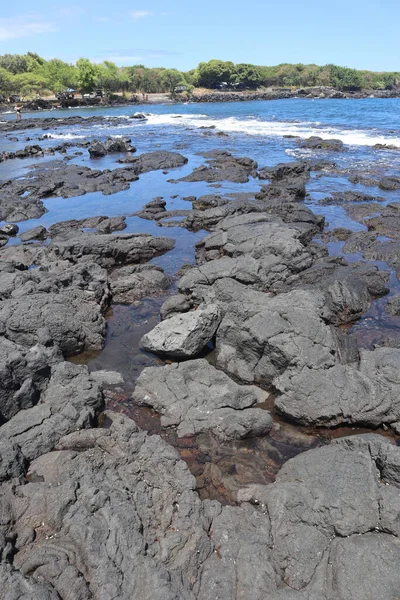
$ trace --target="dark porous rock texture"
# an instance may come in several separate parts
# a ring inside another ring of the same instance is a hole
[[[101,142],[97,140],[93,140],[90,145],[88,149],[91,158],[104,157],[107,153],[107,151],[104,146]]]
[[[259,171],[259,179],[269,179],[275,181],[280,181],[295,178],[302,176],[309,178],[309,173],[311,169],[311,163],[304,161],[295,161],[297,162],[280,163],[272,167],[265,167]]]
[[[307,207],[302,204],[300,205],[296,202],[282,202],[281,198],[276,199],[256,200],[245,200],[239,199],[225,202],[211,208],[193,210],[192,214],[186,218],[186,223],[188,228],[196,230],[204,229],[208,230],[213,229],[226,217],[242,215],[246,215],[250,213],[263,213],[263,216],[268,215],[281,219],[287,223],[296,223],[298,227],[302,227],[311,234],[319,232],[324,222],[324,218],[315,214]]]
[[[298,230],[295,224],[290,226],[279,219],[273,219],[268,215],[252,213],[235,217],[230,217],[222,220],[215,231],[201,240],[196,247],[197,262],[199,266],[192,269],[182,278],[178,285],[181,291],[189,290],[199,285],[210,285],[215,281],[223,277],[230,277],[261,290],[269,290],[278,282],[283,281],[292,274],[303,270],[311,266],[314,259],[312,252],[301,242],[304,236],[302,228]]]
[[[375,203],[366,203],[364,204],[359,203],[355,204],[348,204],[344,206],[344,209],[349,216],[354,220],[358,222],[363,223],[365,218],[376,214],[380,214],[382,209],[382,205]]]
[[[261,169],[259,173],[259,178],[272,180],[270,184],[262,187],[255,197],[261,200],[272,200],[286,202],[296,202],[304,200],[306,193],[305,183],[310,177],[311,164],[304,161],[287,163],[281,163],[273,167]]]
[[[129,155],[119,160],[120,163],[130,163],[134,166],[132,167],[138,174],[156,170],[164,170],[176,168],[183,166],[188,162],[188,159],[179,153],[167,151],[155,151],[136,156],[131,156]]]
[[[139,216],[144,219],[152,220],[158,215],[162,216],[166,211],[165,207],[167,202],[160,197],[154,199],[143,206],[141,210],[133,214]]]
[[[161,268],[150,265],[130,265],[132,266],[121,267],[113,270],[109,276],[109,282],[114,303],[130,304],[144,297],[151,296],[161,295],[170,284],[170,280],[163,272]]]
[[[257,163],[251,159],[246,157],[234,157],[231,153],[224,151],[216,151],[209,156],[208,164],[197,168],[189,175],[180,179],[179,181],[193,182],[204,181],[210,183],[225,181],[230,181],[238,183],[245,183],[249,181],[249,177],[256,175]]]
[[[387,176],[389,177],[384,177],[380,179],[378,183],[378,187],[383,190],[390,191],[392,191],[400,189],[400,177],[392,176]]]
[[[182,294],[176,294],[176,295],[168,297],[161,307],[160,312],[161,319],[163,320],[172,316],[176,314],[188,312],[192,306],[187,297]]]
[[[184,314],[178,314],[167,319],[156,325],[156,327],[142,337],[141,344],[145,350],[156,353],[176,357],[192,357],[197,356],[200,352],[214,336],[221,321],[221,313],[217,306],[209,305],[205,306],[201,306],[195,311]]]
[[[394,202],[389,204],[380,211],[381,215],[364,219],[364,222],[370,231],[376,231],[379,235],[400,241],[400,202]]]
[[[51,376],[46,388],[40,392],[40,400],[34,407],[21,410],[7,422],[1,426],[1,442],[18,446],[22,455],[28,461],[33,460],[45,453],[53,450],[62,436],[83,428],[88,428],[94,425],[96,416],[103,407],[104,403],[100,384],[90,377],[87,367],[73,364],[68,362],[62,362],[51,365]]]
[[[42,455],[30,465],[29,475],[33,483],[16,486],[3,485],[3,502],[5,517],[1,540],[13,540],[10,550],[19,557],[13,560],[13,568],[29,581],[46,582],[59,598],[109,600],[113,598],[147,600],[194,600],[197,595],[201,566],[212,553],[212,545],[207,534],[213,514],[212,506],[203,505],[194,491],[195,481],[176,452],[158,436],[149,437],[138,429],[133,422],[123,416],[111,413],[112,424],[109,429],[74,432],[59,440],[58,451]]]
[[[398,239],[382,242],[377,239],[378,235],[377,232],[371,231],[367,232],[354,233],[347,241],[343,249],[344,252],[349,253],[360,252],[367,260],[380,261],[384,262],[388,265],[393,267],[400,274],[400,240]]]
[[[389,313],[394,316],[400,316],[400,294],[397,294],[388,300],[387,304],[385,306],[385,310]]]
[[[16,198],[16,203],[12,215],[18,215],[13,217],[8,213],[7,220],[20,220],[40,216],[45,212],[43,207],[41,214],[30,214],[23,216],[32,204],[32,210],[38,211],[42,205],[40,201],[45,198],[58,197],[66,198],[79,196],[95,192],[101,192],[105,195],[110,195],[120,191],[129,189],[130,183],[138,179],[138,175],[135,169],[131,167],[122,168],[113,170],[93,170],[87,167],[73,164],[67,164],[60,159],[35,166],[23,179],[16,179],[3,183],[0,189],[0,205],[4,211],[10,211],[13,204],[9,197]]]
[[[4,221],[22,221],[30,219],[39,218],[48,211],[47,210],[39,198],[31,198],[30,195],[21,198],[17,193],[13,193],[12,189],[8,189],[9,187],[8,182],[4,183],[0,183],[0,219]]]
[[[83,259],[88,260],[94,260],[104,268],[110,268],[130,264],[137,264],[145,262],[170,250],[174,247],[175,243],[173,239],[164,237],[156,237],[146,234],[138,234],[98,235],[90,233],[73,234],[59,238],[54,238],[49,246],[50,253],[57,259],[67,260],[73,263]]]
[[[371,351],[361,350],[359,365],[344,365],[337,363],[322,369],[306,366],[300,370],[295,366],[289,368],[275,380],[275,385],[282,395],[276,399],[276,409],[298,422],[333,426],[344,423],[353,424],[366,424],[374,426],[394,423],[400,421],[400,375],[398,367],[400,359],[400,349],[382,347]]]
[[[125,217],[110,217],[112,218],[107,218],[101,221],[96,227],[96,231],[101,234],[107,234],[116,231],[120,231],[125,229],[126,227]]]
[[[290,277],[279,287],[275,287],[276,291],[285,292],[293,287],[310,288],[316,287],[325,294],[327,306],[330,310],[331,316],[330,321],[337,325],[354,322],[364,314],[370,305],[373,299],[386,295],[389,291],[387,285],[390,275],[390,271],[380,271],[377,266],[360,261],[348,264],[345,260],[331,259],[322,259],[315,262],[312,267]]]
[[[100,157],[104,156],[109,153],[119,153],[117,152],[130,153],[134,152],[137,150],[130,144],[130,140],[125,139],[121,138],[109,138],[103,143],[97,140],[93,140],[88,148],[88,152],[92,158]]]
[[[1,336],[0,339],[0,424],[14,416],[19,410],[29,408],[35,405],[39,399],[40,393],[47,385],[51,372],[51,366],[62,360],[61,354],[54,348],[48,348],[38,345],[27,348],[19,345]]]
[[[327,310],[324,294],[315,291],[295,290],[272,298],[261,292],[248,293],[245,285],[241,291],[238,285],[236,291],[236,297],[224,306],[224,317],[218,329],[216,340],[216,366],[246,383],[255,383],[264,386],[275,385],[276,378],[292,366],[296,373],[307,368],[323,371],[334,366],[338,349],[338,340],[331,328],[326,324]]]
[[[14,236],[18,234],[19,228],[16,224],[7,224],[1,227],[0,228],[0,234],[3,234],[7,236]]]
[[[341,151],[345,150],[344,149],[344,145],[342,141],[337,139],[323,139],[318,136],[312,136],[308,138],[300,141],[299,144],[301,147],[313,150]]]
[[[344,227],[336,227],[338,228],[334,228],[331,232],[327,232],[327,236],[330,237],[330,236],[334,238],[335,240],[340,241],[346,241],[350,236],[353,232],[352,230]]]
[[[398,482],[400,451],[380,435],[354,436],[322,448],[307,451],[288,461],[281,470],[274,484],[250,486],[242,491],[238,506],[222,506],[216,501],[201,501],[195,491],[195,481],[175,450],[157,435],[148,436],[122,415],[107,413],[111,423],[109,429],[80,430],[66,435],[59,440],[56,450],[32,459],[26,481],[3,484],[1,491],[2,515],[0,547],[10,560],[2,564],[2,589],[18,598],[29,597],[15,594],[20,589],[40,600],[77,598],[99,600],[136,598],[142,600],[198,600],[244,598],[252,600],[393,600],[398,592],[400,549],[398,522],[400,511]]]
[[[109,303],[110,299],[106,273],[95,263],[74,266],[58,265],[48,268],[23,271],[11,268],[0,272],[0,280],[2,284],[0,307],[0,333],[16,343],[29,347],[37,343],[49,344],[56,343],[65,355],[75,354],[86,349],[102,349],[106,326],[103,314]]]
[[[239,386],[224,373],[215,369],[204,358],[161,367],[151,367],[144,370],[138,378],[133,398],[135,402],[154,408],[161,416],[162,426],[176,426],[178,436],[182,437],[210,430],[219,438],[223,440],[238,439],[267,433],[272,428],[272,419],[268,411],[252,407],[256,404],[263,401],[268,394],[253,386]]]
[[[319,201],[319,204],[325,205],[340,204],[363,202],[373,203],[378,202],[382,202],[386,199],[380,196],[372,196],[362,192],[356,191],[346,191],[344,192],[334,192],[331,197],[325,198]]]
[[[45,227],[41,225],[40,225],[36,227],[35,227],[20,234],[19,233],[19,237],[23,243],[24,242],[34,240],[38,240],[42,241],[47,238],[48,234],[48,233]]]
[[[136,148],[131,145],[131,140],[128,138],[114,138],[110,137],[104,142],[104,146],[107,152],[107,153],[126,152],[135,152]]]
[[[263,186],[260,191],[255,195],[256,199],[265,200],[279,200],[283,202],[295,202],[304,200],[306,195],[305,180],[303,176],[301,176],[296,178],[286,179]]]

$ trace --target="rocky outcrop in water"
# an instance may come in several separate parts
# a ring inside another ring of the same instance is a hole
[[[308,138],[299,142],[299,144],[301,147],[313,150],[319,150],[336,151],[336,152],[344,150],[344,145],[342,141],[337,139],[324,139],[318,136],[312,136]]]
[[[238,183],[244,183],[249,181],[249,176],[256,176],[257,163],[253,160],[247,157],[239,158],[235,157],[230,153],[226,151],[218,151],[206,156],[208,164],[197,168],[189,175],[180,179],[180,181],[193,182],[204,181],[210,183],[224,181],[230,181]]]

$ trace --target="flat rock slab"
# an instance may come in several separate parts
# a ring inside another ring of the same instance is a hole
[[[160,237],[155,237],[145,234],[121,234],[117,235],[105,234],[100,235],[89,233],[74,233],[69,236],[54,239],[49,246],[50,251],[56,259],[62,259],[76,262],[84,257],[92,258],[103,267],[108,268],[130,264],[137,264],[145,262],[174,248],[175,242],[172,238]]]
[[[193,312],[174,316],[160,323],[151,331],[141,338],[141,346],[147,351],[176,357],[193,357],[199,354],[199,353],[214,336],[221,321],[222,316],[218,307],[214,305],[203,306]]]
[[[214,368],[204,358],[160,367],[151,367],[144,370],[138,378],[133,398],[135,402],[151,407],[161,414],[161,422],[163,426],[176,426],[179,438],[210,430],[222,440],[238,439],[267,433],[272,428],[272,419],[269,412],[258,408],[251,408],[256,404],[264,401],[268,394],[253,386],[240,386],[222,372]]]

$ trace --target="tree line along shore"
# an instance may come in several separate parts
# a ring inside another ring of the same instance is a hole
[[[186,72],[168,68],[148,68],[142,65],[120,67],[109,61],[96,64],[85,58],[81,58],[73,65],[56,58],[47,61],[32,51],[24,55],[5,54],[0,57],[0,100],[4,103],[13,102],[17,99],[31,100],[41,98],[72,99],[61,97],[68,89],[83,96],[93,95],[98,89],[111,101],[132,100],[132,94],[139,94],[136,100],[146,100],[146,95],[164,93],[173,97],[178,96],[189,98],[201,96],[208,92],[223,91],[227,93],[239,93],[243,96],[256,91],[262,94],[276,88],[279,93],[293,94],[304,88],[310,89],[309,94],[330,96],[323,89],[337,90],[346,96],[365,92],[393,96],[400,94],[400,72],[376,72],[353,69],[330,64],[325,66],[297,64],[282,64],[275,66],[260,66],[249,64],[235,64],[229,61],[213,60],[202,62],[194,69]]]

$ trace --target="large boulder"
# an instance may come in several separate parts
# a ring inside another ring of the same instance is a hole
[[[40,343],[45,345],[57,344],[65,356],[76,354],[86,349],[102,349],[106,326],[103,314],[108,306],[111,297],[109,291],[106,272],[96,265],[89,263],[75,266],[52,264],[46,268],[23,270],[10,266],[0,271],[0,281],[2,289],[0,304],[0,332],[8,339],[27,347]]]
[[[338,343],[333,331],[325,322],[325,298],[321,293],[302,290],[296,290],[273,297],[260,293],[247,294],[246,287],[236,289],[237,296],[223,308],[224,317],[218,330],[216,340],[217,367],[247,383],[254,383],[266,386],[271,385],[275,378],[292,366],[296,372],[301,372],[307,366],[312,369],[321,369],[321,372],[335,364],[337,359]]]
[[[211,431],[222,440],[227,440],[265,434],[272,428],[272,419],[268,411],[252,407],[263,400],[268,395],[253,386],[240,386],[222,372],[215,369],[204,358],[161,367],[150,367],[144,370],[138,378],[133,398],[135,402],[151,407],[161,414],[161,425],[166,426],[176,426],[179,437],[196,434],[205,431]]]
[[[218,307],[213,305],[201,306],[195,311],[189,313],[176,315],[160,323],[151,331],[143,336],[141,340],[141,344],[144,349],[151,352],[177,357],[193,357],[199,354],[207,344],[214,337],[221,320],[221,313]]]

